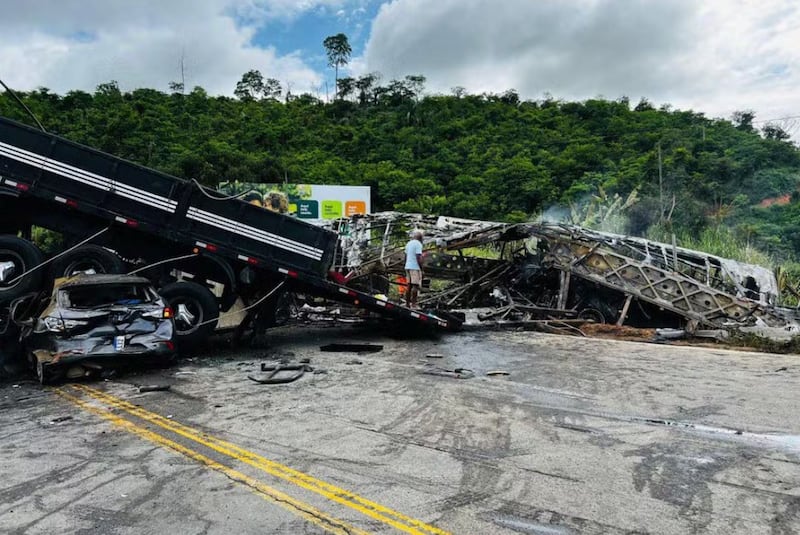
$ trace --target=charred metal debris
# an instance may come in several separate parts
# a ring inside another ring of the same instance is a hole
[[[330,225],[340,236],[334,267],[347,278],[349,284],[381,295],[404,290],[404,249],[410,230],[419,229],[425,233],[425,287],[419,303],[426,309],[459,311],[477,323],[539,324],[559,331],[572,331],[587,322],[654,328],[678,328],[690,333],[701,330],[753,332],[773,338],[789,339],[800,330],[797,309],[780,306],[779,288],[774,273],[769,269],[671,245],[559,223],[508,224],[413,214],[387,212],[335,221]]]

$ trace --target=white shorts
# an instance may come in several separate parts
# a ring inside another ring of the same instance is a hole
[[[406,277],[409,285],[421,286],[422,282],[422,270],[406,270]]]

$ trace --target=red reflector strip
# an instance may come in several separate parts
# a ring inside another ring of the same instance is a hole
[[[237,255],[237,258],[248,263],[253,265],[258,264],[258,260],[254,258],[243,255]]]
[[[352,297],[356,297],[358,293],[352,290],[348,290],[347,294],[351,296]]]
[[[422,321],[428,321],[428,316],[424,315],[419,315],[419,319]]]
[[[136,220],[128,219],[120,216],[116,216],[115,219],[118,222],[122,223],[131,227],[137,227],[139,224]]]
[[[394,308],[394,304],[390,303],[386,303],[385,306],[386,309],[390,309]]]
[[[54,199],[55,201],[66,205],[70,207],[75,208],[79,205],[78,204],[77,202],[73,200],[64,198],[59,196],[55,196]]]
[[[294,278],[298,278],[298,273],[295,271],[290,270],[283,268],[278,268],[279,272]],[[344,289],[340,288],[340,291],[345,291]]]
[[[217,250],[217,246],[208,243],[197,241],[196,244],[197,246],[205,249],[209,251],[213,252]]]
[[[290,270],[287,274],[291,277],[296,278],[298,277],[298,273]]]
[[[28,191],[29,189],[29,185],[22,183],[17,183],[16,186],[17,189],[21,191]]]

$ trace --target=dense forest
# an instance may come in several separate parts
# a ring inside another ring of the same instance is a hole
[[[447,95],[426,95],[422,75],[382,83],[378,74],[338,79],[338,94],[327,102],[311,94],[288,95],[277,81],[250,70],[235,87],[235,97],[211,96],[198,86],[187,92],[177,83],[167,92],[144,88],[122,93],[115,81],[101,85],[92,93],[73,90],[62,96],[43,88],[19,95],[49,131],[175,175],[214,185],[224,180],[369,185],[373,187],[373,210],[420,211],[491,220],[522,221],[553,214],[601,227],[596,214],[625,211],[612,229],[660,238],[676,233],[685,245],[702,244],[709,249],[738,245],[729,255],[742,256],[742,249],[761,251],[778,262],[800,256],[800,152],[782,129],[769,125],[757,129],[753,112],[738,112],[731,120],[709,119],[702,114],[639,101],[594,99],[574,103],[556,99],[522,100],[513,89],[500,94],[469,94],[459,87]],[[0,115],[32,124],[30,116],[5,92],[0,95]]]

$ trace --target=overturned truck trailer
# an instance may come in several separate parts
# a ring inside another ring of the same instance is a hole
[[[798,315],[796,310],[779,306],[779,289],[773,272],[766,268],[650,240],[591,230],[574,225],[554,223],[505,224],[412,214],[386,213],[348,221],[339,253],[342,267],[360,275],[382,272],[389,275],[402,273],[402,237],[411,227],[426,230],[426,275],[447,282],[426,295],[425,302],[440,307],[461,308],[481,306],[512,307],[540,317],[579,317],[600,322],[629,322],[640,326],[724,329],[754,329],[791,334],[798,330]],[[488,250],[495,252],[490,259],[475,255]]]

